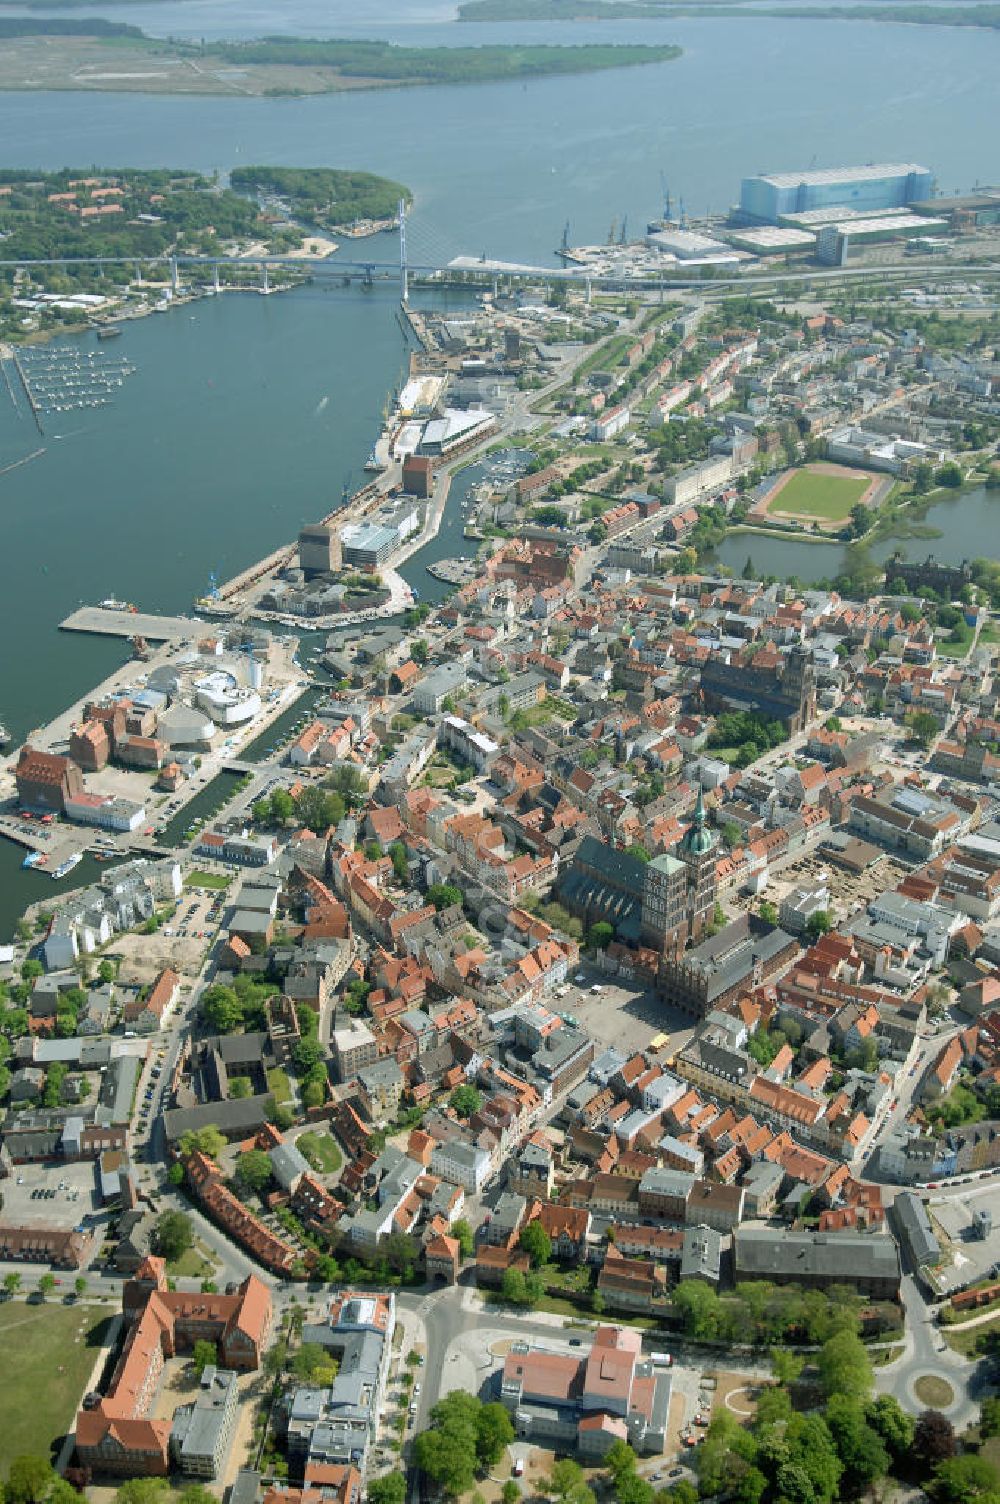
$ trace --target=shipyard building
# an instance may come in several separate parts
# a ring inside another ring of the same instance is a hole
[[[929,169],[912,163],[882,163],[862,166],[763,174],[741,180],[740,205],[734,216],[739,223],[777,225],[783,216],[832,207],[841,207],[864,211],[897,209],[932,198],[933,176]]]

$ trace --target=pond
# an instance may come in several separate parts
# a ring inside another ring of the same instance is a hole
[[[907,559],[920,560],[932,553],[939,562],[960,565],[964,560],[1000,554],[1000,491],[979,487],[935,502],[919,522],[937,530],[941,536],[881,539],[870,547],[870,557],[881,564],[897,550]],[[711,563],[724,566],[741,575],[749,558],[756,573],[784,579],[795,577],[807,583],[833,578],[845,569],[847,547],[841,542],[820,542],[734,529],[713,553]]]

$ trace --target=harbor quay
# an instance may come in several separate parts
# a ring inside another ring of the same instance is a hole
[[[310,681],[296,661],[297,638],[267,638],[260,671],[260,690],[245,691],[223,667],[223,645],[214,627],[191,618],[192,635],[172,638],[154,649],[135,638],[132,657],[48,723],[30,733],[24,745],[6,756],[0,766],[0,834],[40,857],[39,868],[51,874],[68,861],[74,864],[87,850],[97,850],[103,859],[138,849],[151,850],[158,833],[225,768],[248,771],[239,754],[271,726],[308,690]],[[28,752],[67,762],[71,754],[83,767],[89,811],[68,809],[63,820],[26,807],[17,774]],[[165,715],[146,735],[120,736],[115,763],[103,756],[93,729],[103,716],[114,738],[111,716],[116,706],[148,719],[150,708],[166,701],[165,684],[192,695],[190,707],[177,699],[173,706],[188,713],[189,727],[179,712],[172,730]],[[104,617],[119,616],[124,627],[144,617],[104,609]],[[253,705],[253,713],[243,716],[241,702]],[[226,715],[240,712],[227,726]]]

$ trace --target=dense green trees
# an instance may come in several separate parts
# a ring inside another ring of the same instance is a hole
[[[934,479],[937,485],[943,487],[957,489],[961,486],[963,477],[961,467],[955,461],[948,461],[941,465],[934,473]]]
[[[270,1183],[272,1176],[272,1167],[269,1155],[264,1150],[252,1149],[241,1153],[236,1161],[235,1175],[240,1186],[259,1195]]]
[[[1000,1497],[1000,1475],[995,1467],[984,1457],[968,1453],[942,1461],[936,1469],[934,1478],[929,1486],[928,1491],[937,1504],[970,1504],[976,1500],[988,1501],[992,1504]]]
[[[779,721],[752,712],[728,712],[719,716],[707,740],[708,748],[725,749],[733,766],[744,768],[785,740],[787,735],[784,725]]]
[[[528,1222],[521,1232],[518,1245],[529,1255],[533,1267],[537,1268],[547,1263],[552,1255],[552,1241],[538,1218]]]
[[[207,1025],[220,1033],[235,1032],[243,1023],[243,1010],[236,993],[232,988],[221,984],[214,984],[206,989],[201,998],[200,1007],[202,1017]]]
[[[206,1367],[215,1365],[217,1361],[217,1347],[215,1343],[205,1339],[199,1339],[194,1344],[192,1351],[192,1362],[196,1375],[200,1379]]]
[[[197,1130],[191,1130],[183,1134],[179,1142],[180,1156],[185,1159],[195,1152],[204,1154],[208,1158],[216,1160],[225,1148],[226,1140],[219,1128],[214,1123]]]
[[[477,1470],[492,1466],[498,1461],[504,1449],[514,1438],[514,1431],[507,1410],[499,1403],[483,1403],[476,1396],[456,1390],[442,1399],[431,1409],[431,1426],[414,1439],[414,1458],[418,1467],[449,1496],[456,1497],[472,1488]]]
[[[276,196],[287,202],[295,216],[327,229],[350,225],[359,220],[395,218],[400,198],[409,202],[413,196],[402,184],[369,173],[325,168],[286,168],[254,165],[232,169],[230,180],[234,189],[248,194]]]
[[[817,1359],[820,1380],[824,1393],[829,1397],[843,1394],[860,1400],[870,1394],[874,1383],[872,1367],[866,1350],[859,1337],[853,1332],[844,1330],[830,1337],[823,1345]]]
[[[475,1114],[481,1105],[482,1099],[480,1092],[471,1083],[463,1083],[453,1090],[449,1099],[449,1104],[459,1118],[468,1118]]]
[[[23,1454],[13,1458],[10,1464],[5,1491],[8,1504],[41,1504],[46,1497],[53,1478],[53,1470],[47,1458],[32,1454]]]
[[[865,1376],[854,1370],[863,1387],[857,1393],[834,1392],[822,1411],[795,1411],[780,1375],[778,1386],[761,1392],[753,1421],[745,1428],[726,1410],[714,1416],[695,1459],[702,1496],[718,1494],[742,1504],[764,1500],[768,1504],[832,1504],[836,1500],[861,1496],[896,1463],[907,1460],[914,1425],[891,1396],[868,1402],[864,1397]],[[828,1371],[835,1355],[837,1382],[848,1382],[844,1345],[836,1337],[825,1345]],[[962,1504],[981,1495],[954,1493],[947,1478],[940,1486],[941,1504]],[[963,1480],[960,1476],[954,1487],[960,1490]]]
[[[181,1212],[169,1210],[162,1213],[155,1224],[152,1242],[154,1253],[170,1261],[180,1258],[182,1254],[193,1246],[194,1236],[191,1219]]]
[[[232,986],[216,983],[206,988],[201,997],[200,1009],[203,1020],[209,1028],[221,1033],[235,1032],[249,1025],[254,1026],[262,1023],[267,999],[278,991],[277,983],[256,980],[248,974],[240,974],[233,979]]]
[[[459,1218],[451,1225],[451,1235],[459,1242],[461,1257],[464,1259],[470,1257],[474,1250],[474,1237],[472,1228],[468,1220],[464,1218]]]
[[[86,219],[49,200],[49,194],[67,191],[70,179],[88,177],[87,168],[45,174],[32,172],[30,183],[21,183],[0,208],[0,235],[6,235],[4,252],[20,258],[116,256],[159,256],[174,248],[178,240],[194,243],[211,231],[211,241],[268,234],[255,206],[239,193],[219,187],[197,173],[127,170],[109,174],[124,190],[121,214]],[[149,198],[156,192],[163,200],[152,206]]]
[[[501,1296],[508,1304],[524,1308],[533,1308],[541,1298],[544,1292],[544,1284],[541,1276],[532,1271],[526,1273],[514,1268],[509,1268],[504,1271],[501,1282]]]
[[[367,1494],[368,1504],[404,1504],[406,1496],[406,1482],[404,1473],[399,1471],[370,1479],[367,1485]]]
[[[457,904],[462,904],[463,898],[461,890],[453,884],[443,883],[435,883],[428,888],[427,895],[428,901],[439,911]]]

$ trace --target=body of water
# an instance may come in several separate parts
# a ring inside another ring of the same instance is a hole
[[[996,556],[996,540],[1000,533],[1000,493],[980,487],[935,503],[919,521],[938,530],[941,536],[881,540],[871,546],[870,555],[876,562],[884,562],[897,550],[908,560],[922,560],[931,554],[941,563],[956,565],[976,557]],[[716,562],[741,574],[748,559],[760,573],[785,578],[796,577],[807,583],[833,578],[845,569],[847,546],[838,542],[814,542],[736,530],[728,536],[713,554]]]
[[[416,194],[410,236],[413,261],[465,253],[550,262],[568,221],[574,242],[605,240],[612,217],[640,230],[661,209],[661,172],[692,215],[724,210],[738,198],[740,176],[768,170],[882,160],[926,162],[945,191],[1000,177],[995,134],[995,78],[1000,75],[1000,32],[866,23],[750,20],[464,26],[369,22],[354,29],[417,43],[677,41],[685,53],[674,62],[606,72],[508,83],[385,90],[289,99],[143,96],[136,94],[0,94],[0,134],[7,162],[49,168],[92,163],[186,166],[212,172],[251,162],[365,168],[404,181]],[[168,6],[108,9],[150,25]],[[340,29],[319,24],[316,3],[306,31]],[[285,9],[274,13],[270,29],[286,29]],[[200,5],[177,7],[196,19]]]

